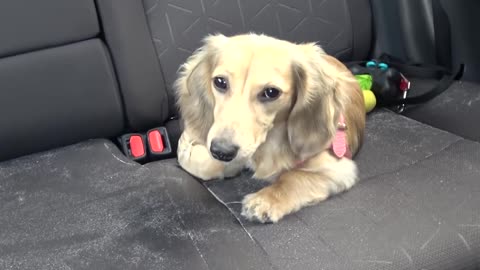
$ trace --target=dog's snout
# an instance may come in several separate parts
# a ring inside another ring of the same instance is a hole
[[[213,139],[211,143],[210,151],[211,153],[214,158],[221,161],[228,162],[232,160],[236,157],[239,147],[236,145],[229,142],[225,139]]]

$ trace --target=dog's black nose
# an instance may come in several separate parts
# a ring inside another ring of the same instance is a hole
[[[210,151],[211,153],[214,158],[221,161],[228,162],[232,160],[236,157],[239,147],[236,145],[229,143],[227,140],[223,139],[213,139],[211,143]]]

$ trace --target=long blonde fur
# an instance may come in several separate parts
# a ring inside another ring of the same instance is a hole
[[[331,195],[351,188],[357,180],[357,167],[351,159],[334,157],[329,148],[336,133],[340,114],[344,115],[347,125],[347,138],[351,151],[355,155],[362,143],[365,120],[365,110],[362,92],[353,76],[344,65],[313,43],[295,44],[263,35],[247,34],[230,37],[215,35],[205,38],[203,46],[194,53],[181,68],[178,79],[175,84],[178,104],[185,128],[179,143],[179,163],[186,170],[204,180],[233,176],[246,166],[252,169],[256,178],[273,181],[271,185],[244,198],[242,214],[251,220],[276,222],[286,215],[300,209],[304,206],[324,200]],[[230,139],[240,146],[239,157],[228,163],[214,160],[209,151],[212,138],[220,136],[225,129],[234,131]],[[278,100],[263,104],[256,99],[264,85],[271,84],[282,89],[282,95]],[[212,85],[212,78],[220,74],[230,76],[231,88],[227,93],[218,93]]]

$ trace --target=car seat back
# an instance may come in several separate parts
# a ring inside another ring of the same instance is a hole
[[[329,53],[343,60],[362,60],[367,57],[371,46],[371,13],[369,0],[330,0],[320,1],[306,0],[296,1],[260,0],[252,1],[248,0],[230,1],[221,0],[217,1],[177,0],[170,1],[160,0],[143,0],[144,7],[153,41],[166,84],[168,95],[169,104],[174,104],[174,96],[172,88],[178,68],[194,50],[201,45],[201,41],[207,34],[220,33],[227,35],[249,32],[262,33],[295,42],[317,42]],[[175,107],[170,105],[170,115],[176,115]]]
[[[7,159],[74,143],[91,138],[114,137],[129,131],[144,131],[155,126],[168,125],[174,146],[181,130],[177,121],[164,122],[177,115],[172,85],[179,67],[194,50],[200,46],[201,39],[208,34],[217,32],[229,35],[254,31],[297,42],[318,42],[329,53],[343,60],[365,59],[369,53],[371,41],[370,0],[281,1],[273,0],[245,1],[198,1],[194,0],[182,1],[150,0],[139,1],[123,0],[46,0],[42,1],[26,0],[7,0],[0,2],[0,102],[0,160]]]
[[[124,128],[122,102],[109,53],[99,36],[100,30],[94,0],[46,0],[40,1],[18,0],[0,1],[0,94],[0,160],[6,159],[96,137],[108,137],[119,133]]]

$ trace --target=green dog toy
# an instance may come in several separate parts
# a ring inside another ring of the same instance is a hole
[[[376,104],[376,98],[374,94],[371,90],[372,86],[372,82],[373,80],[371,75],[365,74],[361,74],[363,75],[355,75],[356,78],[359,83],[363,93],[366,111],[368,113],[372,111],[375,108]]]

